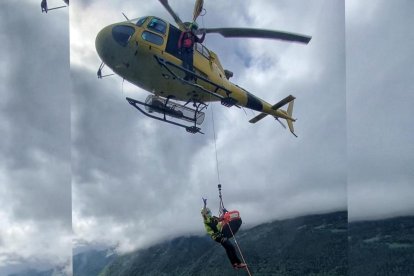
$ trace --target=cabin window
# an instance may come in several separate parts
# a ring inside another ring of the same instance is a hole
[[[196,43],[196,50],[206,58],[209,60],[210,59],[210,55],[209,51],[206,47],[199,43]]]
[[[167,24],[163,21],[157,18],[152,18],[150,22],[147,27],[149,29],[162,34],[165,35],[167,27]]]
[[[139,19],[138,20],[136,24],[138,26],[142,26],[144,22],[145,22],[148,17],[143,17]]]
[[[145,30],[142,34],[142,38],[147,41],[148,41],[157,45],[162,45],[164,41],[162,37],[156,34],[146,31]]]

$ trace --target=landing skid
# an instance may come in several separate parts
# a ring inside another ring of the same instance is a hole
[[[163,59],[155,55],[153,56],[161,67],[166,69],[173,79],[176,79],[191,86],[195,88],[199,91],[203,93],[207,94],[220,100],[222,104],[227,107],[235,106],[239,108],[241,107],[237,105],[237,100],[230,97],[232,92],[224,87],[215,83],[200,75],[186,69],[169,61]],[[175,73],[172,68],[178,69],[188,76],[189,75],[193,77],[193,79],[199,79],[215,87],[214,92],[206,89],[202,86],[196,83],[186,80]],[[224,97],[217,92],[221,89],[227,95]]]
[[[168,111],[167,105],[169,97],[162,108],[158,107],[152,104],[148,104],[128,97],[126,99],[128,102],[130,104],[142,113],[147,116],[151,118],[181,127],[186,129],[186,131],[193,134],[198,133],[205,134],[201,130],[201,128],[196,126],[197,122],[197,118],[196,117],[199,112],[203,109],[207,107],[207,105],[203,104],[205,106],[201,107],[202,103],[196,104],[197,109],[195,111],[194,119],[186,117],[180,119],[186,119],[192,121],[194,121],[194,125],[190,126],[191,125],[186,125],[167,119],[167,115],[172,116],[172,111]],[[146,111],[139,106],[147,107],[149,111],[150,110],[156,110],[156,112],[163,114],[163,117],[158,117],[153,115]],[[178,115],[183,116],[182,113]]]

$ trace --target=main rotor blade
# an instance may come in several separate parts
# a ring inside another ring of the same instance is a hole
[[[298,42],[308,44],[312,37],[303,35],[297,34],[278,31],[259,29],[243,28],[207,28],[205,29],[199,29],[199,33],[205,32],[208,33],[218,33],[225,37],[230,37],[260,38],[273,39],[277,39],[294,42]]]
[[[203,9],[204,0],[196,0],[195,6],[194,7],[193,18],[193,22],[195,22],[197,18],[201,13]]]
[[[186,29],[186,27],[182,21],[179,17],[173,10],[170,6],[168,2],[168,0],[159,0],[159,1],[169,13],[173,18],[180,28],[181,29]]]

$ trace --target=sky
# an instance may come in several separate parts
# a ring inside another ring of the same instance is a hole
[[[412,14],[414,10],[414,2],[405,0],[393,1],[375,1],[369,0],[362,4],[357,1],[348,1],[346,7],[347,93],[348,172],[348,208],[350,220],[377,219],[414,214],[414,169],[414,130],[412,120],[414,113],[412,106],[414,99],[414,73],[412,66],[414,59],[414,32],[412,28],[414,21]]]
[[[298,139],[269,117],[254,125],[247,121],[256,115],[252,111],[224,107],[218,103],[209,105],[203,127],[204,135],[190,135],[182,129],[144,117],[126,102],[125,96],[143,100],[149,93],[122,81],[121,77],[109,77],[98,81],[96,74],[100,61],[94,46],[96,34],[107,25],[124,20],[121,11],[131,18],[150,14],[173,21],[157,0],[141,6],[125,1],[105,3],[101,1],[80,1],[71,5],[71,71],[73,92],[71,106],[73,227],[76,245],[94,242],[116,244],[121,252],[145,247],[161,240],[180,235],[204,233],[200,210],[202,206],[201,197],[207,197],[213,212],[218,212],[218,184],[212,123],[214,118],[220,179],[223,189],[224,202],[227,209],[239,209],[246,227],[273,220],[309,214],[346,210],[346,167],[345,68],[345,7],[343,1],[315,1],[305,4],[301,1],[247,1],[244,6],[226,2],[214,3],[205,1],[206,15],[199,20],[200,26],[212,27],[225,26],[236,26],[275,29],[313,36],[309,45],[265,40],[225,39],[217,35],[208,36],[204,45],[217,53],[223,66],[235,73],[232,81],[265,100],[275,103],[290,94],[296,95],[294,115],[298,120],[295,126]],[[191,19],[194,1],[183,1],[171,4],[184,21]]]
[[[310,35],[313,40],[307,45],[265,40],[225,39],[217,35],[208,36],[204,45],[217,53],[223,66],[234,72],[233,82],[273,104],[290,94],[296,96],[294,112],[297,139],[269,117],[252,126],[247,120],[257,115],[250,111],[210,104],[202,128],[206,135],[191,135],[176,127],[144,117],[125,101],[126,96],[142,100],[149,94],[115,76],[98,80],[96,74],[100,61],[94,46],[96,34],[106,25],[123,20],[122,11],[130,18],[151,15],[174,21],[156,0],[140,5],[138,0],[108,1],[84,0],[71,3],[70,12],[65,9],[41,15],[38,0],[23,0],[18,3],[7,1],[0,2],[0,50],[6,54],[1,58],[0,145],[0,226],[0,254],[0,275],[26,267],[60,266],[64,275],[69,275],[72,247],[94,244],[116,245],[120,253],[144,247],[178,235],[204,234],[200,211],[205,196],[214,213],[218,211],[217,177],[213,127],[214,119],[219,173],[226,208],[239,210],[246,228],[264,222],[310,214],[349,209],[349,220],[376,219],[413,214],[414,206],[410,197],[414,191],[412,166],[414,156],[412,118],[413,60],[412,1],[334,1],[327,0],[301,1],[247,1],[235,6],[233,1],[205,2],[206,14],[199,21],[201,27],[249,27],[273,29]],[[172,6],[185,22],[192,17],[193,1],[171,1]],[[49,7],[63,2],[49,0]]]
[[[1,97],[0,108],[0,151],[0,275],[5,275],[28,266],[38,268],[48,267],[53,259],[53,264],[66,270],[70,268],[72,236],[71,219],[71,167],[70,144],[70,102],[69,25],[68,11],[61,11],[49,15],[41,14],[39,1],[0,1],[0,50],[3,54],[0,63],[0,93]]]

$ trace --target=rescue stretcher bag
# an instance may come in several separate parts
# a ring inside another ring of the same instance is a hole
[[[239,211],[233,210],[235,211],[229,211],[223,214],[222,221],[221,220],[222,229],[221,231],[224,236],[228,238],[232,238],[234,233],[235,235],[242,223],[241,217],[240,216]]]

